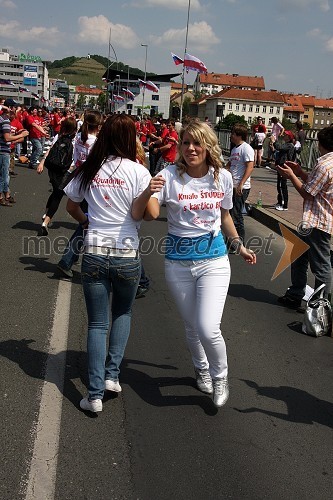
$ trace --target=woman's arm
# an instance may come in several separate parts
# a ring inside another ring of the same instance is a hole
[[[70,199],[68,199],[66,208],[68,213],[85,229],[88,227],[89,221],[88,217],[87,216],[82,210],[80,206],[80,202],[75,202]]]
[[[133,202],[131,212],[132,218],[137,221],[144,219],[145,220],[152,220],[156,219],[159,215],[160,211],[160,207],[157,199],[151,198],[152,194],[161,191],[165,183],[165,179],[161,176],[156,176],[151,179],[147,187]]]
[[[239,237],[230,214],[229,210],[225,209],[221,209],[221,226],[223,233],[226,237],[230,244],[236,251],[236,253],[239,253],[245,261],[251,264],[256,264],[256,255],[253,251],[246,248]]]

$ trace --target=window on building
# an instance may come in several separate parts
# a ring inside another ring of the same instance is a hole
[[[318,116],[319,116],[319,112],[316,112],[315,115]]]
[[[242,107],[242,111],[245,112],[246,110],[246,104],[243,104]]]
[[[260,111],[260,106],[258,105],[256,105],[256,113],[259,113]]]
[[[228,109],[231,110],[232,110],[232,103],[229,103]]]
[[[307,117],[309,116],[304,114],[304,119],[307,118],[309,118]]]
[[[318,119],[315,119],[314,123],[317,124],[318,124]]]
[[[253,105],[249,105],[249,112],[253,112]]]
[[[236,103],[236,111],[239,111],[240,107],[239,103]]]
[[[322,126],[324,124],[324,120],[321,120],[320,124],[321,123]]]
[[[330,116],[331,113],[329,112],[327,112],[327,116]]]
[[[327,120],[326,124],[327,122],[327,125],[330,125],[330,120]]]
[[[248,117],[248,123],[251,124],[252,122],[252,117]]]
[[[274,109],[273,106],[270,106],[270,110],[269,113],[272,114],[274,113]]]
[[[325,112],[322,112],[322,116],[325,116]]]
[[[277,107],[276,112],[278,115],[280,112],[280,107]]]
[[[159,95],[152,95],[152,101],[159,101]]]
[[[266,106],[263,106],[263,113],[266,113]]]

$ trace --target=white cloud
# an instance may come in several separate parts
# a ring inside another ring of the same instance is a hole
[[[307,32],[307,35],[314,38],[318,38],[322,36],[322,32],[319,28],[315,28]]]
[[[282,7],[288,9],[289,11],[290,7],[300,8],[299,9],[305,8],[309,6],[311,7],[318,8],[322,11],[327,13],[330,9],[329,1],[327,0],[279,0]]]
[[[333,37],[328,40],[327,41],[325,45],[326,45],[326,49],[330,52],[333,52]]]
[[[282,81],[286,80],[287,78],[288,77],[284,74],[282,73],[278,73],[280,74],[276,74],[275,77],[277,80]]]
[[[15,41],[24,42],[40,42],[42,39],[44,44],[51,45],[56,45],[59,41],[60,34],[59,30],[55,27],[32,27],[28,29],[26,28],[24,29],[18,21],[10,21],[1,25],[0,26],[0,30],[2,38],[14,39]]]
[[[13,1],[9,0],[0,0],[0,7],[8,8],[9,9],[17,9],[17,7],[15,3]]]
[[[220,41],[213,31],[212,27],[204,21],[195,23],[189,25],[188,38],[188,51],[191,52],[192,48],[200,48],[201,53],[207,51],[211,46],[219,43]],[[173,47],[184,47],[186,32],[186,28],[181,29],[169,29],[160,36],[156,36],[152,35],[149,39],[157,45],[162,45],[166,44],[170,49]]]
[[[142,0],[140,1],[136,0],[131,3],[131,6],[144,8],[145,7],[160,7],[167,8],[173,10],[181,10],[188,9],[188,4],[189,4],[188,0]],[[191,10],[200,10],[201,6],[199,0],[191,0]]]
[[[120,24],[112,24],[103,14],[98,16],[91,17],[83,16],[79,17],[78,21],[80,29],[77,37],[78,41],[86,43],[92,43],[104,46],[108,44],[110,29],[111,27],[111,41],[112,45],[116,45],[126,49],[132,48],[138,45],[140,41],[134,31],[128,26]]]

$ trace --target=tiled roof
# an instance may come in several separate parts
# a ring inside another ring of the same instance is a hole
[[[333,108],[333,99],[315,99],[314,107],[327,108]]]
[[[304,113],[304,107],[302,103],[301,96],[293,94],[282,94],[285,104],[285,111],[291,111]]]
[[[264,77],[260,76],[243,76],[236,74],[227,74],[210,73],[206,74],[199,74],[199,80],[201,84],[208,84],[230,86],[245,87],[249,87],[261,89],[265,89]]]
[[[86,87],[82,85],[76,87],[76,92],[81,93],[95,95],[99,95],[104,92],[101,89]]]
[[[279,92],[275,91],[268,91],[246,90],[232,88],[228,88],[221,91],[213,95],[208,97],[208,99],[214,99],[223,97],[233,99],[244,100],[249,101],[272,102],[278,103],[282,105],[284,104],[283,98]]]

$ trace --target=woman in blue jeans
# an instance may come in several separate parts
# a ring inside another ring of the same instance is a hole
[[[148,184],[151,177],[148,170],[142,165],[136,162],[136,132],[134,122],[126,115],[114,115],[105,122],[92,149],[83,166],[65,189],[68,199],[67,210],[82,226],[85,231],[85,249],[82,264],[82,280],[88,316],[88,338],[87,342],[89,383],[88,396],[81,400],[80,408],[94,412],[102,412],[102,401],[105,390],[121,392],[119,381],[120,364],[122,360],[130,331],[132,305],[134,301],[140,277],[141,264],[138,252],[139,241],[138,234],[138,223],[131,217],[131,207],[134,199],[138,197]],[[84,198],[88,204],[89,219],[79,206]],[[112,300],[110,305],[110,290],[112,289]]]

